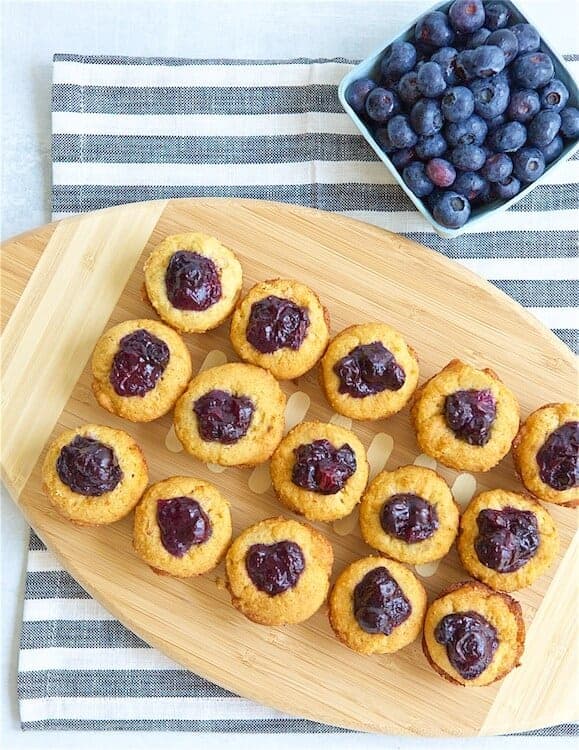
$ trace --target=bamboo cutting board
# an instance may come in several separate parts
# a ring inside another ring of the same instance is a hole
[[[89,421],[126,429],[143,446],[153,482],[174,474],[192,474],[215,483],[232,503],[234,533],[259,519],[282,512],[269,485],[267,466],[253,470],[205,466],[183,452],[171,431],[171,415],[149,424],[128,424],[100,409],[90,391],[89,361],[94,344],[105,328],[124,319],[154,316],[141,297],[143,260],[154,245],[169,234],[197,230],[216,235],[237,253],[245,274],[244,289],[259,280],[285,275],[312,285],[330,310],[333,334],[353,323],[382,319],[400,330],[419,353],[422,382],[457,355],[477,366],[492,366],[521,400],[523,416],[546,402],[575,400],[577,383],[573,357],[563,344],[512,300],[457,264],[401,237],[340,216],[292,206],[263,202],[224,200],[175,200],[121,206],[51,224],[8,241],[2,251],[3,476],[22,512],[67,570],[118,619],[152,645],[183,665],[237,693],[295,715],[350,728],[398,734],[459,736],[519,731],[576,719],[577,638],[575,633],[577,554],[575,511],[549,505],[560,532],[563,546],[556,566],[530,588],[514,594],[522,604],[528,632],[523,664],[500,683],[486,688],[464,688],[446,683],[429,668],[417,642],[393,656],[359,656],[337,642],[322,610],[304,625],[269,629],[249,622],[232,608],[223,585],[223,567],[198,579],[183,581],[158,576],[136,558],[131,548],[131,518],[105,528],[78,529],[59,518],[40,489],[40,467],[46,445],[62,430]],[[387,421],[355,424],[353,428],[368,449],[372,471],[429,459],[418,454],[406,410]],[[461,502],[467,502],[473,491],[501,486],[520,490],[509,456],[493,472],[474,476],[438,467]],[[311,373],[283,386],[290,397],[288,418],[335,419]],[[354,517],[333,525],[317,524],[331,539],[336,557],[335,573],[353,559],[368,554]],[[195,369],[234,358],[224,326],[209,334],[186,336]],[[422,566],[418,571],[431,597],[451,582],[466,578],[454,551],[439,565]]]

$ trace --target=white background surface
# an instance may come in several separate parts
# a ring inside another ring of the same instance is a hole
[[[432,4],[429,0],[346,0],[338,1],[269,0],[248,2],[156,0],[103,2],[90,0],[0,0],[2,12],[2,226],[3,239],[50,220],[50,101],[51,61],[53,52],[169,56],[213,58],[363,57]],[[7,750],[26,748],[126,748],[138,745],[146,750],[170,744],[172,750],[200,744],[208,750],[230,744],[237,749],[307,748],[313,750],[351,748],[424,749],[510,750],[571,747],[572,738],[486,738],[468,741],[420,740],[363,735],[277,736],[250,736],[137,733],[20,732],[16,699],[17,650],[28,533],[26,524],[12,501],[3,492],[1,508],[2,581],[0,586],[2,635],[1,746]],[[574,0],[526,0],[520,2],[558,52],[579,52],[577,37],[577,7]]]

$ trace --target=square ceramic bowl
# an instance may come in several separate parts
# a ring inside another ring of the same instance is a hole
[[[436,10],[447,11],[453,0],[446,0],[421,13],[403,32],[390,40],[352,69],[340,82],[338,92],[340,102],[366,140],[419,211],[442,237],[453,238],[487,221],[494,215],[508,209],[523,198],[539,184],[561,163],[567,160],[579,147],[579,141],[567,142],[561,155],[547,167],[542,177],[527,186],[513,198],[507,201],[496,201],[484,206],[473,208],[470,218],[462,228],[450,229],[436,222],[425,203],[413,194],[404,182],[401,175],[375,140],[371,130],[354,111],[346,101],[345,93],[349,85],[356,80],[363,77],[370,77],[378,82],[380,78],[380,63],[385,53],[392,43],[399,41],[412,41],[414,28],[417,21],[427,13]],[[530,23],[536,27],[541,37],[541,49],[551,55],[555,69],[555,77],[561,80],[569,90],[568,106],[579,107],[579,90],[564,61],[546,40],[542,33],[541,28],[519,10],[517,6],[509,0],[500,0],[511,10],[512,18],[516,23]]]

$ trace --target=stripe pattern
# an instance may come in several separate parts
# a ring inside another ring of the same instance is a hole
[[[55,56],[53,96],[53,209],[55,218],[129,202],[176,197],[240,197],[284,201],[337,212],[401,233],[456,260],[479,273],[529,309],[575,351],[578,343],[574,322],[576,304],[577,210],[579,190],[579,160],[568,161],[512,210],[493,219],[491,225],[451,241],[440,238],[422,218],[340,108],[336,85],[355,61],[346,59],[246,60],[201,60],[60,54]],[[32,533],[28,563],[18,680],[22,727],[28,729],[170,730],[175,731],[261,733],[343,732],[338,729],[290,717],[241,698],[181,668],[129,632],[85,592]],[[577,724],[544,729],[546,735],[577,734]],[[569,55],[570,67],[579,72],[579,55]]]

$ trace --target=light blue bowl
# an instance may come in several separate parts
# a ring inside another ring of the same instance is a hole
[[[441,225],[436,221],[423,201],[415,196],[404,183],[401,175],[375,140],[370,130],[345,100],[345,92],[351,83],[363,77],[370,77],[378,82],[380,78],[380,62],[389,46],[396,41],[408,41],[413,39],[413,32],[416,22],[427,13],[436,10],[447,11],[453,0],[445,0],[420,14],[402,33],[391,39],[380,48],[353,68],[340,82],[338,92],[340,102],[366,140],[422,215],[429,221],[440,235],[447,238],[452,238],[461,234],[466,230],[483,223],[499,212],[505,211],[523,198],[539,184],[560,164],[568,159],[579,147],[579,139],[574,142],[567,142],[561,156],[548,166],[541,178],[530,184],[513,198],[506,202],[496,201],[485,206],[474,208],[467,223],[459,229],[450,229]],[[541,37],[541,49],[550,54],[553,59],[555,70],[555,77],[561,80],[568,89],[570,94],[568,106],[579,107],[579,88],[562,59],[546,41],[539,26],[521,12],[511,0],[501,0],[511,11],[513,19],[518,23],[525,22],[535,25]]]

